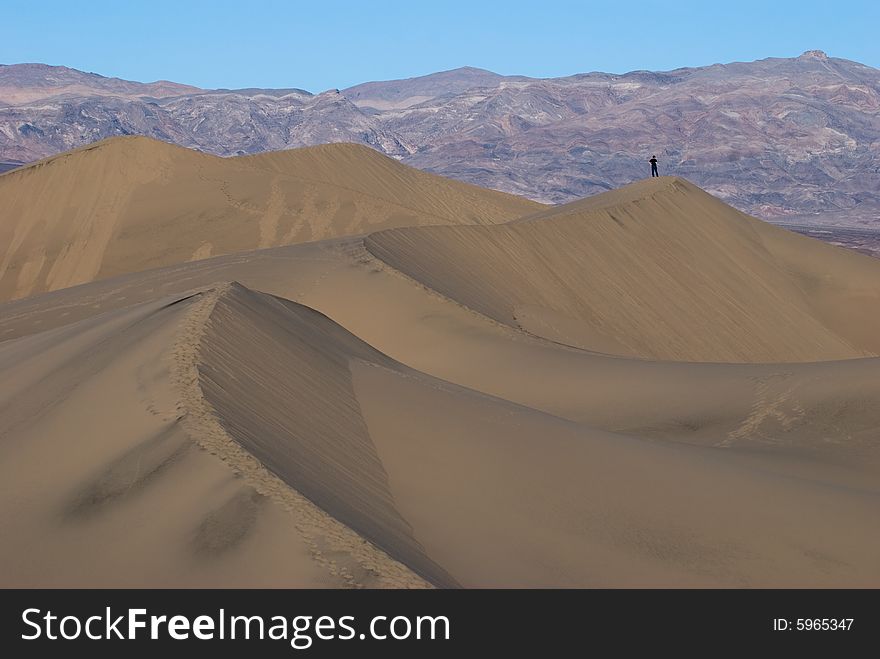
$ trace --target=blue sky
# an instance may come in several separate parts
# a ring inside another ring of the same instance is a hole
[[[6,24],[0,46],[0,63],[38,62],[57,64],[138,81],[165,79],[206,87],[297,87],[316,92],[372,80],[408,77],[469,65],[507,74],[554,76],[590,71],[623,72],[638,69],[658,70],[723,62],[794,56],[808,49],[824,49],[828,54],[880,67],[880,2],[739,0],[691,2],[616,1],[546,2],[427,0],[345,2],[322,0],[307,2],[268,0],[233,1],[93,1],[89,2],[0,0],[0,12]]]

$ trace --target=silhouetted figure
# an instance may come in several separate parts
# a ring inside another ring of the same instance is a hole
[[[649,161],[651,164],[651,177],[659,177],[657,165],[658,161],[655,154]]]

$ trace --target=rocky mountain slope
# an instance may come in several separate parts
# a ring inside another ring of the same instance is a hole
[[[796,216],[798,224],[808,224],[811,215],[833,213],[851,227],[876,224],[880,201],[880,70],[811,50],[796,58],[775,58],[654,73],[641,70],[625,74],[590,73],[552,79],[503,76],[470,67],[412,79],[369,83],[314,95],[302,90],[202,90],[166,82],[139,84],[45,65],[0,65],[0,161],[30,161],[113,135],[141,134],[219,155],[241,155],[329,142],[363,143],[418,168],[545,202],[564,202],[631,182],[646,175],[646,159],[656,152],[662,174],[683,176],[744,211],[777,221]]]

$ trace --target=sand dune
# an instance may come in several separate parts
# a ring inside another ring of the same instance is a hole
[[[305,306],[227,282],[104,313],[0,344],[4,441],[2,519],[16,541],[3,543],[3,565],[15,566],[3,583],[149,583],[313,585],[407,585],[470,586],[861,585],[880,581],[877,469],[855,457],[875,454],[846,443],[833,460],[795,444],[759,459],[726,443],[711,449],[606,431],[432,377],[392,360],[325,316]],[[752,379],[767,367],[713,365],[718,382]],[[589,353],[579,353],[596,377],[612,381],[620,375]],[[474,317],[478,326],[500,344],[515,342],[502,328]],[[571,353],[569,349],[526,337],[526,348]],[[842,379],[851,365],[869,365],[876,375],[878,359],[840,363]],[[81,296],[102,282],[52,295]],[[395,284],[416,288],[391,273],[372,273]],[[275,275],[289,270],[276,253]],[[121,532],[133,520],[138,520],[134,536]],[[248,261],[226,266],[246,274]],[[349,282],[372,278],[368,268]],[[449,303],[428,295],[425,305]],[[693,373],[679,393],[697,384]],[[44,464],[47,453],[64,459]]]
[[[851,358],[880,353],[880,270],[875,260],[813,241],[746,216],[680,178],[649,179],[614,192],[555,208],[504,226],[402,228],[371,234],[365,244],[374,255],[434,290],[500,322],[574,347],[628,356],[693,361],[802,361]]]
[[[541,208],[533,202],[413,170],[370,149],[352,144],[337,144],[251,157],[222,159],[138,136],[106,140],[5,174],[0,180],[0,300],[7,300],[126,273],[228,253],[353,234],[398,226],[458,223],[493,223],[511,219]]]
[[[465,391],[438,387],[358,365],[356,378],[367,424],[387,471],[395,500],[427,553],[465,585],[504,587],[739,586],[876,585],[880,571],[874,549],[879,539],[876,489],[852,489],[800,478],[730,455],[603,432],[498,401],[488,401]]]
[[[880,582],[879,538],[880,359],[794,364],[700,364],[608,357],[560,345],[506,326],[433,293],[372,257],[358,238],[226,256],[109,280],[5,304],[0,315],[0,350],[4,503],[0,518],[21,542],[4,543],[5,583],[56,584],[94,578],[95,583],[180,583],[305,585],[442,586],[662,586],[875,585]],[[119,532],[130,519],[139,520],[135,539]]]
[[[211,292],[171,297],[105,314],[44,333],[0,344],[0,369],[4,372],[0,389],[3,491],[0,501],[5,536],[0,546],[3,585],[134,586],[294,585],[320,587],[343,587],[353,585],[418,586],[424,582],[270,475],[245,451],[233,452],[212,434],[190,385],[199,329],[214,301]],[[224,455],[221,462],[205,449]]]
[[[877,340],[880,263],[775,228],[741,214],[679,179],[658,179],[516,219],[516,199],[443,183],[357,149],[329,147],[225,161],[165,147],[177,178],[164,184],[138,184],[102,252],[86,240],[77,260],[53,257],[53,269],[84,276],[87,252],[106,276],[110,256],[122,259],[125,231],[152,227],[142,193],[192,213],[175,223],[181,246],[209,236],[229,254],[192,261],[187,251],[155,251],[148,271],[129,253],[132,272],[0,304],[0,561],[0,585],[163,585],[357,587],[879,586],[880,577],[880,345]],[[205,167],[236,168],[227,185],[278,177],[355,204],[365,221],[313,214],[324,230],[382,227],[372,234],[260,249],[249,216],[198,217],[200,202],[186,192],[204,157]],[[133,177],[142,142],[122,140],[113,172]],[[95,158],[95,177],[108,177],[109,157]],[[377,209],[408,208],[409,218],[377,214]],[[72,186],[89,167],[77,165],[69,172]],[[387,229],[398,220],[430,225]],[[33,286],[51,287],[41,274]]]

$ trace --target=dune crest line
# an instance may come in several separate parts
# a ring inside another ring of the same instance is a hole
[[[597,353],[659,361],[749,363],[809,362],[870,357],[880,354],[880,342],[876,339],[877,315],[871,311],[880,296],[875,259],[805,238],[745,215],[680,178],[659,177],[497,225],[415,226],[379,230],[364,237],[364,248],[389,267],[458,304],[502,324],[557,343]]]
[[[258,493],[271,499],[294,517],[294,524],[307,543],[313,558],[333,575],[342,579],[348,586],[356,588],[362,586],[350,570],[328,557],[326,553],[345,552],[365,571],[375,576],[380,587],[424,588],[430,585],[402,564],[393,559],[321,509],[274,474],[230,437],[219,422],[215,411],[205,398],[200,384],[199,367],[201,344],[206,326],[219,299],[233,287],[228,281],[200,292],[201,299],[195,303],[180,326],[177,338],[171,352],[171,375],[173,384],[179,394],[178,411],[181,425],[195,443],[224,462],[250,484]]]

